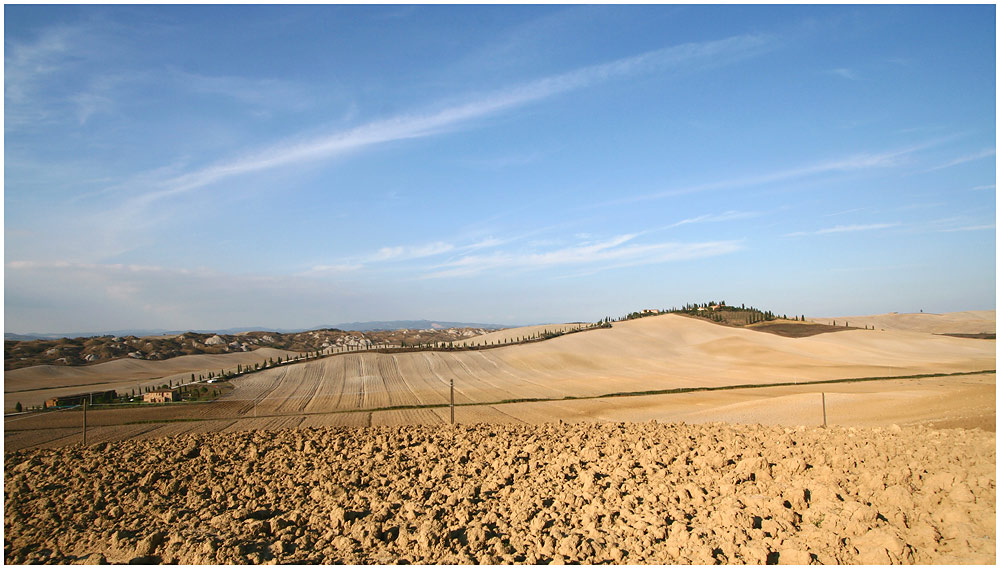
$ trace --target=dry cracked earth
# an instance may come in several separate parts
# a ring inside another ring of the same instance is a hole
[[[363,564],[565,563],[764,564],[995,563],[996,475],[994,433],[914,427],[881,429],[764,427],[717,424],[554,424],[304,429],[267,432],[193,434],[172,438],[6,453],[5,466],[4,554],[6,563],[340,563]]]

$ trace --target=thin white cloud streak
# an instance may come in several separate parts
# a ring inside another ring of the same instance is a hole
[[[67,261],[10,261],[4,264],[6,269],[18,271],[67,269],[111,271],[135,273],[152,273],[172,272],[182,274],[192,274],[193,271],[186,269],[170,269],[158,266],[148,265],[124,264],[119,263],[113,264],[87,263]]]
[[[879,153],[859,154],[839,159],[752,176],[697,185],[671,190],[634,196],[597,204],[591,207],[599,207],[628,204],[645,201],[649,201],[708,191],[712,191],[754,186],[829,173],[854,171],[875,168],[885,168],[901,165],[909,155],[941,143],[943,138],[896,150]]]
[[[960,227],[955,228],[941,229],[937,232],[957,232],[976,231],[985,230],[996,229],[996,225],[994,223],[989,225],[980,225]]]
[[[673,224],[666,226],[668,229],[690,224],[723,222],[735,220],[752,218],[761,215],[759,212],[744,212],[731,210],[720,214],[707,214],[682,220]]]
[[[299,275],[304,276],[325,273],[340,273],[360,270],[373,265],[392,263],[399,263],[443,255],[450,253],[461,253],[497,247],[508,243],[519,238],[501,239],[490,237],[473,243],[462,245],[439,241],[417,245],[411,245],[384,247],[369,255],[344,259],[336,263],[315,265]]]
[[[629,244],[637,235],[625,234],[602,242],[573,246],[541,253],[497,253],[490,255],[470,255],[435,267],[423,277],[429,279],[473,276],[484,272],[501,271],[545,270],[557,267],[606,265],[595,269],[604,270],[615,267],[655,264],[673,261],[688,260],[731,253],[743,249],[740,241],[724,241],[693,243],[680,243],[672,242],[648,244]]]
[[[498,252],[491,254],[469,254],[475,251],[498,247],[524,238],[524,236],[506,239],[489,238],[467,245],[456,245],[444,242],[436,242],[415,246],[385,247],[363,258],[346,260],[335,264],[314,266],[301,276],[329,274],[390,264],[396,264],[450,254],[457,255],[453,259],[431,265],[411,266],[409,270],[415,274],[424,273],[420,278],[426,279],[470,276],[488,271],[537,270],[563,266],[596,266],[595,272],[618,267],[691,259],[724,254],[742,249],[742,245],[736,241],[720,241],[704,243],[659,243],[644,245],[628,244],[648,231],[616,236],[602,241],[582,243],[545,252]]]
[[[835,212],[824,214],[823,217],[830,217],[842,215],[851,213],[855,213],[865,211],[872,209],[872,208],[865,207],[863,208],[856,208]]]
[[[944,202],[923,202],[919,203],[916,203],[904,205],[894,208],[898,211],[905,211],[921,209],[938,208],[947,204]]]
[[[297,276],[305,276],[323,274],[339,274],[357,271],[363,268],[364,266],[360,264],[332,264],[328,265],[315,265],[307,271],[302,272]]]
[[[927,169],[925,172],[934,171],[947,168],[969,162],[992,156],[995,156],[995,148],[989,148],[976,153],[960,157],[952,160],[944,164]]]
[[[858,75],[852,69],[848,68],[838,68],[827,71],[829,73],[846,79],[855,81],[859,79]]]
[[[900,226],[901,224],[897,222],[895,223],[882,223],[862,225],[839,225],[834,227],[811,231],[789,233],[784,236],[788,237],[847,233],[878,230]]]
[[[380,249],[372,256],[371,261],[376,262],[392,260],[403,260],[421,258],[443,254],[454,250],[455,246],[449,243],[439,242],[435,242],[426,245],[405,247],[404,246],[390,247],[384,247]]]
[[[995,184],[990,184],[986,185],[982,185],[971,188],[972,191],[993,190],[995,190],[996,186]]]
[[[236,159],[202,168],[164,181],[161,189],[150,192],[138,199],[145,203],[194,190],[234,176],[310,161],[332,158],[375,145],[393,141],[425,137],[448,131],[465,123],[533,102],[614,79],[647,72],[680,67],[690,64],[707,65],[754,55],[769,47],[770,39],[759,35],[744,35],[711,42],[682,44],[541,79],[473,101],[427,114],[410,114],[373,122],[348,130],[303,140],[286,141]]]

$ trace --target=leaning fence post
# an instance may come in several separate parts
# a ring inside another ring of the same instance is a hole
[[[825,392],[824,392],[820,395],[822,395],[822,399],[823,419],[823,427],[826,428],[827,426],[827,418],[825,400]]]
[[[454,425],[455,421],[454,396],[454,381],[453,378],[450,382],[450,406],[451,420],[451,424]]]

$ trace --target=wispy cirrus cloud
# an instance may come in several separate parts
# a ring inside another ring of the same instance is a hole
[[[55,110],[48,104],[40,104],[40,98],[47,102],[53,97],[43,89],[44,82],[53,75],[64,70],[69,63],[67,58],[73,49],[82,45],[82,36],[86,35],[84,29],[78,26],[59,25],[45,28],[34,41],[5,41],[4,73],[5,129],[47,122],[52,119]]]
[[[939,232],[962,232],[971,231],[992,230],[996,230],[996,223],[992,224],[988,224],[957,227],[936,230]]]
[[[995,230],[995,223],[986,223],[987,220],[981,218],[977,219],[971,216],[965,215],[958,215],[949,217],[930,220],[922,224],[921,230],[928,232],[946,233],[989,230],[991,229]]]
[[[863,207],[861,208],[855,208],[844,210],[823,214],[823,217],[831,217],[853,213],[856,213],[864,211],[872,210],[873,208]]]
[[[179,89],[196,93],[219,96],[235,100],[246,104],[264,107],[269,109],[290,107],[296,109],[301,109],[310,105],[312,98],[307,90],[300,85],[288,81],[269,78],[251,78],[227,75],[206,75],[194,73],[172,66],[167,69],[166,77]]]
[[[365,265],[359,264],[341,263],[343,264],[324,264],[314,265],[309,269],[300,273],[299,276],[322,275],[331,275],[342,274],[357,271],[363,269]]]
[[[744,211],[735,211],[732,210],[717,214],[706,214],[682,220],[665,227],[672,228],[690,224],[709,223],[713,223],[752,218],[761,215],[760,212]]]
[[[442,242],[436,242],[417,246],[407,246],[385,247],[378,250],[370,259],[373,262],[392,260],[407,260],[435,256],[452,251],[456,248],[453,244]]]
[[[884,223],[851,225],[838,225],[833,227],[820,229],[813,231],[802,231],[785,234],[786,237],[821,235],[859,232],[879,230],[900,226],[902,223],[895,222],[893,223]]]
[[[587,270],[589,274],[613,268],[678,261],[726,254],[743,249],[742,241],[676,242],[636,243],[637,239],[656,230],[618,235],[604,239],[593,239],[590,234],[576,234],[577,243],[568,245],[561,239],[523,241],[527,234],[503,239],[491,238],[464,245],[442,242],[436,242],[412,246],[384,247],[371,254],[349,259],[344,259],[328,265],[316,265],[301,275],[333,274],[362,269],[380,270],[403,266],[411,273],[423,279],[461,277],[500,271],[542,270],[561,267],[573,267]],[[501,250],[501,246],[519,242],[523,245]],[[481,253],[488,249],[497,249],[491,253]],[[432,262],[433,257],[443,258]]]
[[[7,39],[5,43],[5,128],[9,131],[36,128],[43,125],[75,123],[81,127],[97,114],[119,112],[122,100],[134,102],[136,89],[170,90],[181,94],[216,95],[268,110],[279,108],[300,109],[312,103],[311,95],[300,85],[285,80],[191,73],[173,65],[163,69],[137,65],[127,54],[131,49],[142,49],[149,34],[161,28],[149,21],[135,27],[96,19],[68,24],[56,24],[41,28],[33,38]]]
[[[845,79],[852,80],[858,80],[859,78],[858,74],[853,69],[847,68],[834,68],[825,72]]]
[[[316,264],[300,275],[328,274],[341,273],[397,263],[405,263],[449,254],[462,255],[474,251],[497,247],[518,239],[519,237],[500,239],[492,237],[488,237],[471,243],[459,244],[443,241],[436,241],[414,245],[403,245],[382,247],[372,253],[339,260],[329,264]]]
[[[940,165],[924,170],[929,172],[943,169],[985,158],[995,156],[995,148],[989,148],[978,152],[959,157]]]
[[[242,156],[203,167],[163,181],[158,187],[137,199],[148,203],[174,195],[189,192],[232,177],[310,161],[332,158],[387,142],[426,137],[448,132],[472,122],[510,109],[597,84],[642,73],[648,73],[698,65],[722,64],[763,53],[773,42],[771,37],[760,35],[742,35],[715,41],[677,45],[540,79],[431,112],[406,114],[375,121],[350,129],[313,137],[287,140]]]
[[[185,269],[169,269],[162,266],[134,264],[112,263],[90,263],[67,261],[30,261],[16,260],[5,263],[5,268],[18,271],[64,269],[115,271],[121,273],[153,273],[174,272],[182,274],[191,274],[192,271]]]
[[[780,182],[825,174],[850,172],[870,169],[894,167],[906,163],[910,155],[941,143],[952,137],[947,137],[884,152],[855,154],[841,158],[779,170],[762,174],[723,180],[623,198],[593,205],[592,207],[603,207],[613,205],[621,205],[662,199],[697,193],[758,186],[770,183]]]
[[[738,251],[743,248],[742,241],[722,241],[687,243],[677,242],[666,242],[646,244],[629,243],[638,235],[624,234],[601,242],[581,244],[540,252],[499,252],[488,255],[469,255],[431,267],[423,278],[431,279],[474,276],[485,272],[542,270],[560,267],[585,267],[594,271],[627,266],[646,265],[716,256]]]

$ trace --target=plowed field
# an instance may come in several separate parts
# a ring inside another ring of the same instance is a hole
[[[178,435],[167,430],[142,432],[142,436],[173,435],[155,440],[133,440],[64,449],[5,454],[4,562],[8,563],[160,563],[205,564],[320,563],[324,564],[463,563],[791,564],[996,563],[996,435],[976,430],[937,431],[921,427],[875,429],[621,423],[549,425],[416,426],[363,428],[308,428]]]

